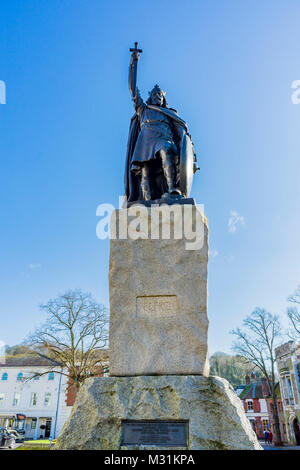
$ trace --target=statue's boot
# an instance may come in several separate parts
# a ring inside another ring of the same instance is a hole
[[[160,152],[165,179],[166,179],[168,187],[168,194],[175,195],[181,195],[181,191],[177,188],[176,187],[176,166],[174,162],[173,155],[171,155],[164,150],[161,150]]]
[[[147,201],[150,200],[151,200],[151,190],[150,185],[149,172],[148,167],[144,166],[142,169],[141,189],[142,191],[143,200]]]

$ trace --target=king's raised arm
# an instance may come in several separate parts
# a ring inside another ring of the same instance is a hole
[[[132,98],[135,102],[135,105],[138,97],[137,80],[137,65],[140,57],[140,53],[142,53],[142,50],[137,48],[138,44],[139,43],[135,42],[135,47],[130,49],[131,54],[131,58],[129,68],[129,90],[131,94]]]

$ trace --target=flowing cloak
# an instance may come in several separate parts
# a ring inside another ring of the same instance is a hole
[[[139,117],[136,112],[135,115],[131,118],[127,148],[125,171],[125,193],[128,202],[134,201],[142,199],[142,196],[140,190],[140,178],[132,169],[132,159],[138,136],[141,130]],[[149,105],[144,104],[141,110],[141,113],[146,107],[163,114],[169,118],[172,131],[175,135],[174,140],[178,142],[178,138],[183,132],[187,132],[187,126],[184,120],[179,117],[174,110],[168,108],[147,104]]]

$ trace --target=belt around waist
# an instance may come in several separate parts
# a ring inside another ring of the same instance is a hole
[[[167,128],[169,128],[169,124],[164,121],[154,120],[156,121],[148,120],[147,121],[143,121],[141,124],[141,128],[147,125],[162,126],[162,125]]]

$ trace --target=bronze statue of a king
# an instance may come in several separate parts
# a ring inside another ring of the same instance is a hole
[[[197,171],[196,158],[192,141],[185,121],[178,116],[176,110],[168,107],[164,91],[156,84],[152,90],[146,103],[141,97],[137,85],[137,66],[142,50],[137,48],[137,42],[134,48],[130,49],[132,54],[129,69],[129,87],[136,113],[131,120],[128,142],[125,175],[125,193],[128,205],[136,201],[141,202],[163,200],[166,204],[179,201],[183,198],[188,198],[192,186],[193,174]]]

